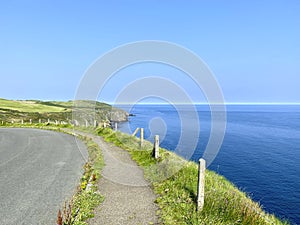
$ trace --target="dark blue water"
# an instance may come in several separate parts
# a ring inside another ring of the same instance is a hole
[[[300,106],[276,105],[238,105],[233,106],[227,106],[227,126],[224,140],[221,148],[217,156],[209,168],[224,176],[262,205],[265,210],[281,218],[287,219],[294,224],[300,224]],[[177,148],[188,149],[192,146],[178,146],[178,141],[182,132],[190,133],[189,138],[197,141],[197,146],[194,153],[189,159],[196,161],[201,157],[207,144],[210,133],[211,123],[211,118],[208,106],[200,105],[196,106],[200,124],[200,135],[195,130],[195,120],[189,110],[179,110],[172,106],[166,105],[135,105],[129,112],[136,115],[130,118],[130,122],[119,125],[121,131],[131,132],[137,127],[145,127],[145,137],[153,142],[153,135],[158,134],[161,136],[161,146],[168,149],[173,150]],[[184,124],[184,130],[181,129],[183,116],[187,120],[189,125]],[[124,105],[123,108],[129,110]]]

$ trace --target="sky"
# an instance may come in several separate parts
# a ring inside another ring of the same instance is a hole
[[[251,1],[215,0],[192,0],[188,1],[170,0],[160,1],[156,0],[68,1],[15,1],[0,1],[0,75],[1,81],[0,98],[13,99],[68,100],[73,100],[84,74],[94,61],[110,50],[127,43],[146,40],[160,40],[177,44],[186,48],[193,52],[203,60],[213,73],[222,90],[226,103],[300,103],[300,0],[255,0]],[[184,74],[180,74],[176,69],[162,66],[147,64],[143,65],[133,65],[115,74],[98,97],[102,101],[111,102],[124,86],[146,76],[164,77],[176,83],[190,95],[193,101],[202,102],[201,92]]]

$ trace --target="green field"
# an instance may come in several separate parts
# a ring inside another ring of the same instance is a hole
[[[0,98],[0,123],[19,123],[22,121],[25,123],[30,121],[30,120],[34,123],[41,121],[45,122],[49,120],[54,121],[62,121],[69,122],[75,117],[82,125],[87,120],[91,125],[95,119],[99,122],[104,121],[111,121],[113,116],[118,121],[125,121],[127,118],[127,113],[119,109],[114,108],[108,104],[95,101],[87,101],[83,100],[69,101],[64,102],[62,101],[51,101],[29,100],[8,100]]]
[[[15,111],[26,112],[37,112],[41,113],[48,112],[59,112],[70,111],[73,104],[72,102],[45,102],[34,100],[12,100],[0,99],[0,109],[6,109]]]

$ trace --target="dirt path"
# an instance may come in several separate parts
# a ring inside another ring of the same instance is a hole
[[[99,224],[103,225],[107,224],[111,225],[124,224],[132,225],[139,224],[158,224],[158,217],[155,215],[158,208],[154,202],[156,197],[149,185],[148,181],[145,181],[143,172],[141,168],[137,166],[135,162],[131,158],[128,152],[104,141],[103,138],[96,136],[90,136],[99,146],[103,153],[105,164],[102,173],[102,177],[99,181],[99,189],[101,194],[105,196],[105,200],[99,207],[95,209],[95,217],[88,221],[89,225]]]

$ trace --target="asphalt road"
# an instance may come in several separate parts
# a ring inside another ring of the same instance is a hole
[[[0,224],[6,225],[27,224],[25,225],[46,224],[56,224],[56,216],[59,208],[63,205],[64,201],[70,198],[74,192],[82,174],[82,167],[84,163],[84,158],[81,154],[87,155],[86,149],[84,145],[73,137],[66,134],[43,130],[16,128],[0,128]]]

